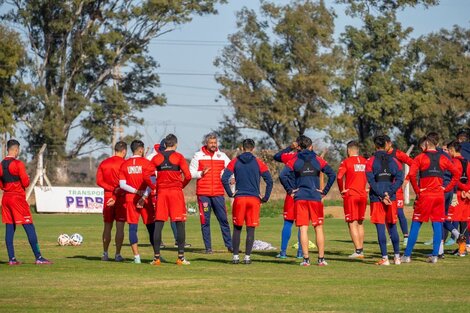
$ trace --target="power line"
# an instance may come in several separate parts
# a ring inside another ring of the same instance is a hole
[[[196,86],[185,85],[175,84],[161,83],[162,86],[177,87],[183,88],[196,89],[204,90],[219,91],[219,89],[215,88],[210,88],[206,87]]]
[[[214,76],[217,74],[215,73],[199,73],[181,72],[160,72],[155,74],[162,75],[180,76]]]

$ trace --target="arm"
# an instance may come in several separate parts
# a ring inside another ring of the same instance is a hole
[[[345,188],[345,175],[347,170],[346,167],[345,161],[342,161],[340,165],[338,171],[337,178],[337,182],[339,189],[340,193],[343,193],[343,191]]]
[[[283,159],[283,155],[284,155],[291,152],[292,150],[292,148],[290,146],[276,153],[273,157],[273,158],[275,161],[284,163]]]
[[[97,170],[96,177],[96,184],[100,187],[109,192],[113,192],[115,188],[109,184],[105,181],[103,172],[102,167],[101,165],[100,165]]]
[[[285,189],[288,194],[292,194],[292,192],[296,189],[295,182],[295,174],[293,170],[293,162],[289,162],[283,169],[280,174],[280,179],[281,183]]]
[[[127,184],[126,180],[120,180],[119,183],[119,187],[123,190],[130,193],[135,194],[137,193],[137,189],[136,189],[132,187]]]
[[[191,160],[189,168],[191,175],[192,178],[200,179],[202,176],[202,171],[200,171],[198,170],[199,166],[199,162],[197,158],[197,151]]]
[[[18,173],[22,187],[26,189],[29,186],[30,182],[28,174],[27,174],[25,166],[23,162],[19,161],[17,162],[16,162],[18,169]]]
[[[230,187],[230,181],[231,177],[234,173],[234,168],[237,160],[236,158],[232,160],[224,170],[221,179],[222,183],[225,190],[227,194],[230,198],[234,197],[234,193],[232,191]]]
[[[413,163],[413,159],[408,155],[404,152],[400,150],[397,149],[396,153],[396,157],[399,161],[408,165],[409,167]]]
[[[367,161],[366,168],[366,175],[368,183],[369,183],[370,189],[380,197],[383,198],[385,197],[384,193],[381,193],[377,183],[375,180],[375,175],[373,171],[373,164],[375,159],[376,158],[372,157]]]
[[[330,189],[334,183],[336,178],[336,175],[333,169],[328,164],[322,168],[322,172],[326,174],[328,176],[328,180],[323,190],[322,191],[322,195],[327,195]]]
[[[261,200],[262,202],[266,202],[269,200],[273,187],[273,180],[268,167],[265,163],[258,159],[257,158],[258,165],[260,169],[260,174],[266,184],[266,187],[264,196]]]
[[[146,164],[144,168],[143,169],[143,178],[149,189],[154,190],[156,189],[155,183],[156,183],[155,171],[155,167],[152,165],[154,164],[147,160],[146,159]],[[151,180],[153,176],[155,180]]]
[[[179,163],[180,168],[184,177],[183,182],[183,188],[184,188],[190,183],[192,176],[187,163],[183,156],[181,155]]]
[[[417,176],[419,171],[419,168],[420,156],[417,156],[414,160],[410,168],[408,176],[412,185],[413,189],[418,196],[420,192],[419,184],[418,186]]]
[[[452,176],[451,180],[447,186],[445,187],[444,192],[448,192],[452,191],[454,187],[457,183],[460,178],[460,173],[452,162],[446,158],[441,157],[441,161],[443,166],[443,169],[445,169],[451,172]]]
[[[395,176],[394,181],[389,187],[387,192],[389,196],[391,196],[396,193],[403,183],[404,179],[404,174],[402,170],[402,166],[400,162],[397,160],[393,160],[394,163],[395,161],[396,167],[394,173],[391,173]]]

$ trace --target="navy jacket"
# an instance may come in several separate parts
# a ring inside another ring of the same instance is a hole
[[[249,152],[244,152],[229,163],[222,176],[222,182],[225,190],[229,197],[248,196],[260,197],[260,178],[262,177],[266,183],[266,188],[264,197],[260,200],[264,202],[268,201],[273,187],[273,180],[266,164]],[[230,178],[232,174],[235,176],[236,186],[236,195],[233,194],[230,188]]]
[[[336,178],[336,175],[334,171],[325,160],[318,156],[315,152],[306,149],[297,153],[297,155],[287,163],[286,167],[281,171],[280,178],[282,184],[288,194],[292,194],[294,190],[298,189],[293,196],[294,196],[294,200],[300,200],[321,201],[322,195],[326,195],[328,193]],[[319,176],[320,172],[324,172],[328,176],[328,180],[321,194],[317,189],[320,189],[320,183]]]
[[[368,182],[370,186],[370,193],[369,191],[370,202],[381,202],[384,197],[386,192],[389,195],[391,200],[396,200],[396,191],[400,188],[403,183],[404,177],[401,164],[398,160],[391,156],[385,151],[378,151],[370,158],[369,158],[366,164],[366,174]]]

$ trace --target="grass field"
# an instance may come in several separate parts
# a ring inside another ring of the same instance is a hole
[[[465,311],[470,303],[470,257],[460,258],[448,255],[443,261],[433,265],[423,262],[430,248],[421,244],[416,245],[415,258],[412,263],[399,266],[380,267],[373,265],[379,256],[374,227],[367,221],[365,251],[367,258],[363,261],[351,261],[346,258],[353,251],[344,222],[338,219],[327,219],[325,224],[328,267],[300,267],[297,260],[293,258],[281,261],[274,258],[275,252],[253,253],[253,265],[230,265],[231,255],[224,250],[220,234],[214,222],[212,227],[215,255],[204,255],[198,217],[192,215],[187,222],[188,241],[194,245],[186,254],[192,265],[178,268],[173,262],[176,258],[176,251],[172,248],[161,253],[170,262],[156,268],[146,264],[100,262],[101,245],[100,240],[102,224],[100,215],[36,215],[35,220],[43,254],[56,263],[50,266],[35,266],[24,232],[20,226],[15,239],[17,258],[26,263],[17,267],[6,266],[7,257],[3,237],[0,246],[0,312],[228,312],[308,312],[317,311],[340,312],[439,312],[460,310]],[[282,217],[263,217],[255,238],[279,245]],[[59,233],[81,233],[85,240],[81,247],[60,247],[55,243]],[[141,247],[141,254],[146,263],[151,262],[152,250],[148,244]],[[419,241],[431,238],[430,226],[424,225]],[[163,231],[167,243],[173,243],[170,228],[168,224]],[[148,240],[142,226],[139,234],[142,244]],[[131,257],[130,247],[124,246],[122,255]],[[291,257],[295,254],[295,250],[289,249]],[[0,232],[4,234],[4,226],[0,226]],[[311,260],[317,260],[314,252]],[[313,229],[310,233],[313,239]]]

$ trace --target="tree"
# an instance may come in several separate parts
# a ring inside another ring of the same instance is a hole
[[[439,4],[439,0],[366,0],[368,1],[360,0],[336,0],[336,2],[340,4],[344,4],[348,5],[348,11],[347,13],[353,16],[365,16],[373,13],[373,9],[374,10],[382,14],[396,13],[397,10],[402,10],[408,7],[415,7],[422,4],[425,8]]]
[[[405,88],[402,95],[401,113],[395,126],[400,130],[400,139],[408,144],[413,144],[428,131],[433,130],[441,134],[444,139],[452,139],[458,130],[470,124],[470,30],[456,26],[451,30],[442,30],[436,33],[430,34],[411,41],[408,45],[406,51],[406,70],[404,74]]]
[[[238,31],[229,37],[230,43],[214,63],[224,72],[216,79],[222,86],[221,94],[234,108],[236,121],[243,127],[259,130],[267,134],[279,148],[310,128],[320,129],[327,124],[327,111],[335,98],[331,91],[337,62],[337,55],[333,41],[334,15],[325,7],[324,2],[296,1],[284,6],[278,6],[273,3],[262,1],[260,17],[253,10],[243,9],[238,13]]]
[[[333,143],[338,146],[353,138],[357,138],[365,150],[372,151],[373,147],[372,139],[374,135],[381,133],[389,133],[392,129],[401,113],[398,100],[403,87],[402,75],[405,66],[401,52],[405,41],[411,32],[411,28],[403,29],[393,12],[378,16],[368,15],[364,18],[364,26],[359,29],[348,25],[345,32],[341,37],[341,42],[344,46],[345,59],[342,70],[341,77],[338,82],[340,97],[340,103],[341,113],[334,117],[334,122],[330,124],[329,131]]]
[[[225,115],[223,121],[219,123],[219,127],[215,131],[218,136],[219,140],[219,145],[221,149],[228,150],[233,150],[237,149],[240,145],[242,141],[242,135],[234,119],[229,117],[230,116]]]
[[[15,123],[14,118],[14,113],[15,107],[13,103],[13,99],[17,86],[17,81],[15,77],[19,68],[24,64],[25,52],[24,46],[20,39],[19,34],[5,26],[0,24],[0,101],[1,105],[0,116],[0,134],[14,134],[13,127]]]
[[[28,138],[31,145],[47,143],[57,160],[76,157],[87,144],[94,142],[109,144],[113,125],[117,120],[122,125],[140,121],[134,114],[152,105],[162,105],[166,102],[165,96],[155,92],[161,81],[155,71],[158,65],[148,50],[149,41],[169,32],[177,25],[189,22],[195,14],[216,14],[215,5],[226,0],[163,1],[157,0],[134,1],[128,0],[72,0],[66,1],[44,0],[1,0],[0,4],[7,3],[11,9],[4,17],[14,25],[23,29],[28,39],[31,53],[31,76],[32,88],[20,102],[17,98],[17,118],[26,125]],[[80,134],[73,144],[68,152],[65,145],[70,139],[72,129]]]

